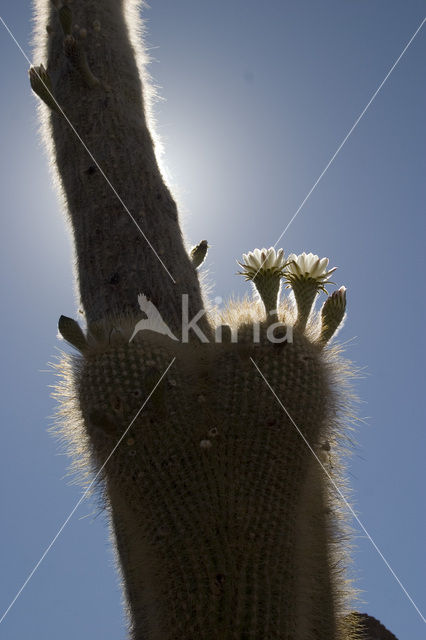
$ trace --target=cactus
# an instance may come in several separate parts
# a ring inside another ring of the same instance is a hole
[[[188,317],[195,317],[204,306],[196,269],[204,258],[208,243],[198,245],[188,256],[180,231],[176,205],[159,171],[149,124],[150,87],[138,39],[137,3],[132,0],[73,0],[72,4],[37,0],[37,56],[45,61],[49,84],[35,90],[44,101],[42,116],[73,232],[81,306],[88,327],[85,334],[73,319],[61,317],[58,330],[78,352],[64,356],[59,366],[60,428],[85,479],[89,470],[97,474],[105,508],[109,514],[125,596],[130,638],[134,640],[212,639],[351,640],[358,636],[356,619],[347,616],[351,589],[343,570],[346,559],[345,526],[326,473],[341,487],[343,481],[337,454],[345,442],[344,413],[350,403],[345,388],[345,364],[337,349],[326,346],[344,316],[342,294],[325,303],[320,319],[312,311],[314,300],[328,278],[323,262],[284,261],[282,251],[262,250],[255,270],[252,258],[240,264],[256,288],[263,304],[234,303],[216,323],[224,328],[221,343],[213,339],[216,326],[213,317],[201,314],[197,325],[205,340],[192,333],[187,344],[151,331],[134,333],[140,314],[138,294],[154,305],[173,335],[181,335],[181,300],[186,298]],[[278,301],[283,276],[296,295],[297,318],[288,303]],[[294,328],[292,340],[274,340],[282,328]]]
[[[206,257],[208,249],[208,244],[206,240],[202,240],[202,241],[192,248],[190,252],[190,257],[192,261],[194,268],[198,269],[203,263]]]

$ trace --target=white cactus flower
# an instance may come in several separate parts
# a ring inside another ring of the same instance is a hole
[[[284,277],[287,283],[287,288],[292,287],[296,301],[298,313],[297,319],[295,325],[300,331],[304,331],[319,291],[327,292],[325,288],[325,284],[329,284],[329,276],[334,272],[336,268],[328,269],[329,258],[320,258],[316,255],[311,253],[307,254],[304,251],[301,255],[290,254],[288,258],[286,269],[284,273]]]
[[[253,280],[258,274],[263,275],[267,272],[271,275],[277,275],[282,276],[286,265],[283,248],[277,251],[273,247],[260,249],[257,248],[247,254],[243,254],[242,258],[243,262],[237,262],[245,270],[239,273],[245,276],[246,280]]]
[[[311,278],[322,284],[326,282],[331,274],[337,269],[335,267],[327,271],[329,260],[328,258],[324,258],[320,259],[317,255],[311,253],[307,254],[304,252],[299,255],[293,253],[288,256],[287,267],[285,275],[287,280],[290,282],[295,279],[304,278]]]
[[[285,273],[286,263],[283,248],[276,251],[273,246],[268,249],[256,249],[242,256],[243,262],[237,262],[244,270],[238,274],[245,276],[246,280],[252,281],[263,302],[269,320],[277,319],[277,308],[281,283],[281,279]]]

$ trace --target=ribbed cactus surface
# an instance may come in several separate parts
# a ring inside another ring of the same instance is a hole
[[[94,342],[74,364],[74,387],[67,390],[81,410],[94,470],[105,466],[101,478],[106,492],[106,507],[111,509],[130,616],[132,636],[137,640],[228,639],[332,640],[340,637],[336,622],[342,611],[342,599],[329,566],[332,555],[332,516],[324,474],[295,425],[317,452],[330,434],[332,406],[328,367],[320,347],[296,332],[291,343],[271,344],[265,340],[262,328],[260,344],[254,345],[251,325],[240,327],[238,344],[182,344],[151,332],[140,333],[129,345],[127,331],[115,332],[112,339]],[[277,394],[285,411],[259,373],[254,362]],[[160,382],[145,406],[139,411],[158,381]],[[108,457],[125,432],[117,450]]]
[[[181,294],[189,294],[190,315],[195,315],[203,305],[195,269],[186,251],[178,221],[177,206],[164,182],[158,166],[151,132],[148,128],[146,114],[149,110],[151,90],[150,82],[140,82],[147,77],[144,68],[145,55],[142,51],[136,0],[76,0],[68,3],[61,0],[35,0],[37,10],[36,61],[45,62],[50,87],[49,102],[57,100],[58,110],[43,111],[43,118],[48,128],[48,144],[58,175],[61,193],[65,195],[68,215],[72,227],[76,256],[76,273],[82,309],[90,323],[117,314],[138,312],[137,294],[143,292],[158,308],[173,332],[180,326]],[[46,88],[40,83],[47,75],[33,70],[32,79],[37,78],[43,89],[41,96],[45,101]],[[82,64],[99,83],[94,85],[87,81],[87,73],[82,72]],[[65,33],[60,9],[67,6]]]
[[[257,286],[264,309],[260,343],[246,320],[229,323],[239,329],[238,342],[212,343],[213,327],[205,314],[198,324],[211,342],[185,342],[182,327],[183,299],[190,319],[203,311],[204,302],[196,272],[203,262],[208,244],[203,240],[188,256],[180,231],[176,205],[160,173],[148,117],[151,90],[144,67],[136,0],[36,0],[36,55],[39,66],[30,69],[31,86],[44,103],[42,110],[46,138],[73,233],[81,311],[89,330],[86,335],[72,319],[61,317],[58,330],[82,355],[65,356],[61,364],[61,427],[77,467],[94,472],[99,480],[117,551],[132,640],[347,640],[355,638],[354,625],[342,626],[348,588],[341,576],[340,528],[326,470],[340,484],[339,465],[321,467],[316,456],[326,457],[339,440],[339,412],[346,402],[334,385],[343,365],[333,363],[325,346],[343,321],[346,299],[343,288],[331,296],[322,309],[321,326],[315,327],[310,316],[312,303],[334,269],[326,273],[328,260],[312,254],[296,256],[287,264],[282,251],[256,249],[243,257],[242,273]],[[293,342],[272,343],[266,333],[280,316],[276,310],[283,277],[292,285],[298,309],[292,314]],[[148,319],[154,308],[169,335],[180,336],[183,342],[136,328],[143,308]],[[229,318],[242,318],[239,308],[229,311]],[[228,326],[221,334],[230,341],[233,336]]]

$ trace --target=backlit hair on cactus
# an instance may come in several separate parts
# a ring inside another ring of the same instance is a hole
[[[43,108],[45,135],[57,172],[75,243],[78,286],[87,332],[72,318],[61,316],[58,330],[78,353],[63,354],[57,367],[60,377],[57,392],[60,402],[57,430],[73,460],[73,467],[87,486],[93,477],[111,527],[123,588],[129,635],[132,640],[217,639],[352,640],[356,622],[342,629],[353,589],[346,578],[347,552],[345,521],[330,480],[346,489],[340,454],[345,451],[352,419],[351,370],[336,346],[326,346],[343,319],[345,297],[342,288],[326,301],[320,314],[314,312],[315,299],[329,281],[328,259],[307,253],[285,257],[283,249],[256,249],[243,255],[240,273],[254,285],[261,299],[232,300],[224,309],[205,314],[198,270],[204,260],[208,242],[202,241],[188,254],[180,229],[176,203],[164,181],[155,152],[150,115],[152,89],[146,73],[137,0],[74,0],[68,4],[37,0],[37,59],[47,61],[49,87],[99,165],[95,164],[64,117]],[[183,342],[182,300],[191,319],[200,314],[199,326],[208,338],[205,344],[196,335],[187,343]],[[270,329],[279,322],[294,329],[292,341],[271,342]],[[281,283],[291,286],[297,303],[297,317],[287,295],[280,300]],[[50,102],[34,70],[30,78],[41,100]],[[146,319],[160,317],[169,330],[159,333]],[[104,176],[125,194],[125,208]],[[329,478],[311,451],[322,454]],[[218,325],[225,340],[213,341]]]

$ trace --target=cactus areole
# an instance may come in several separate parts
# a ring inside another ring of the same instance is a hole
[[[217,320],[201,312],[205,306],[196,270],[206,257],[207,240],[189,252],[184,245],[178,221],[177,207],[159,171],[149,121],[151,91],[144,65],[137,1],[131,0],[36,0],[36,58],[41,65],[30,70],[31,87],[39,97],[45,136],[74,238],[77,280],[85,329],[63,315],[58,327],[64,338],[77,349],[74,355],[64,354],[59,366],[60,428],[78,468],[98,476],[100,490],[109,517],[128,618],[128,633],[133,640],[346,640],[356,637],[355,621],[346,615],[350,590],[344,570],[346,565],[345,526],[333,486],[343,486],[339,452],[344,444],[350,397],[345,391],[348,366],[329,341],[344,318],[346,299],[344,287],[329,297],[319,314],[313,310],[316,298],[328,283],[327,260],[306,253],[287,262],[282,250],[258,249],[243,256],[242,272],[258,291],[257,301],[232,304]],[[191,329],[183,341],[182,299],[189,318],[199,315],[198,327],[207,340]],[[167,330],[135,331],[135,325],[144,318],[149,322],[155,317],[156,327],[167,325]],[[282,283],[294,291],[294,303],[279,300]],[[274,339],[284,330],[291,329],[291,339]],[[221,340],[214,340],[216,324],[221,325]],[[138,298],[148,311],[141,314]]]

